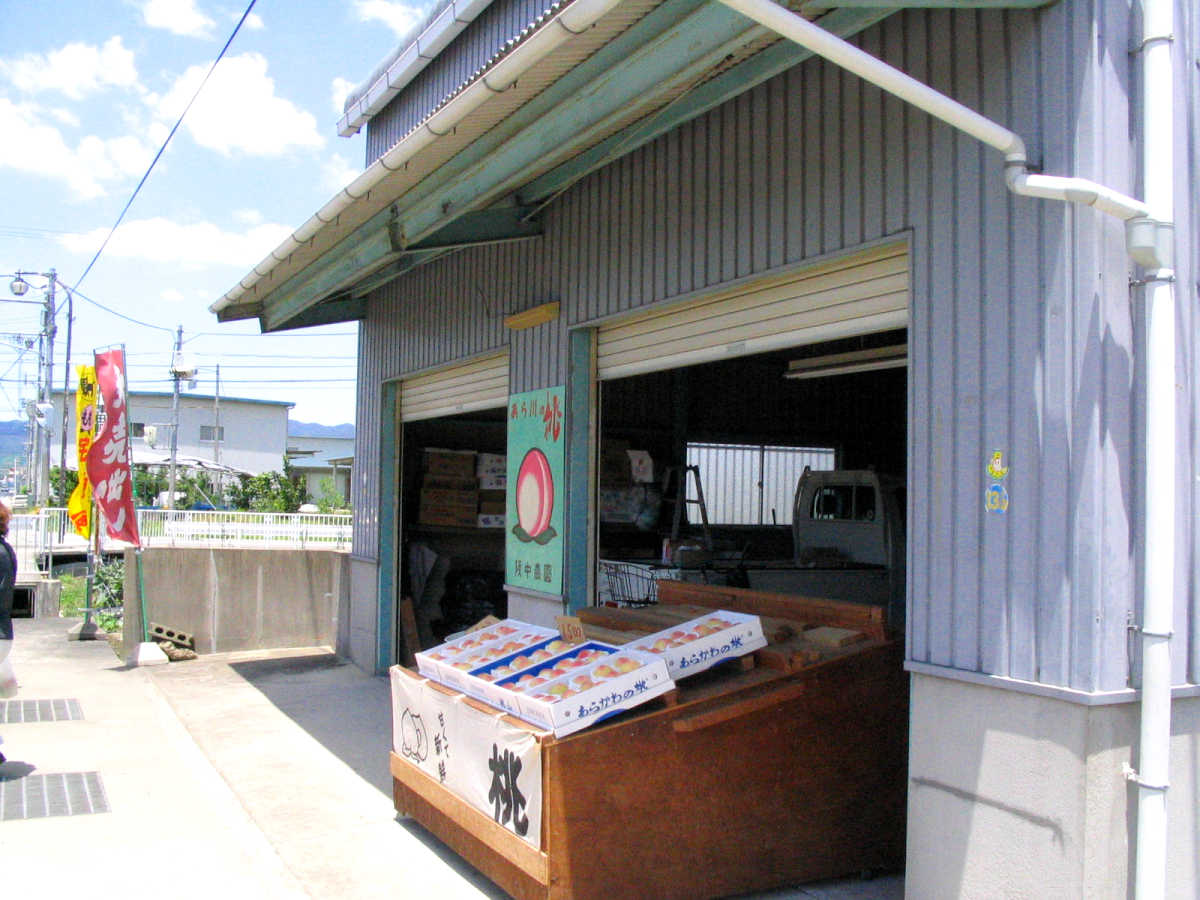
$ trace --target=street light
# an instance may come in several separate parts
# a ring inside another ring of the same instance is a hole
[[[26,276],[45,279],[44,298],[42,302],[42,327],[38,339],[38,374],[36,406],[42,409],[51,402],[53,370],[54,340],[57,331],[56,320],[55,295],[56,287],[59,283],[54,268],[44,273],[18,271],[11,274],[10,291],[16,298],[22,298],[29,292],[31,285]],[[34,429],[34,449],[32,464],[35,474],[33,481],[34,506],[43,505],[49,500],[50,431],[47,427],[47,415],[38,416],[31,415],[31,424]],[[38,302],[18,299],[10,302],[29,303]],[[67,353],[69,374],[69,357],[70,349],[68,340]]]

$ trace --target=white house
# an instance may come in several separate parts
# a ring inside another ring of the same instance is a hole
[[[252,474],[281,470],[287,447],[288,412],[294,404],[284,402],[181,393],[179,400],[177,458],[217,463]],[[173,399],[170,393],[131,391],[128,396],[130,429],[135,462],[166,458],[170,455]],[[66,460],[68,469],[77,468],[75,445],[75,396],[69,394]],[[51,454],[52,466],[60,461],[61,437],[56,434],[52,440]],[[56,391],[53,398],[55,406],[54,423],[62,422],[62,391]]]
[[[351,476],[355,446],[354,427],[350,425],[333,427],[323,426],[300,422],[289,422],[287,444],[287,457],[295,473],[303,476],[306,493],[315,501],[322,493],[321,481],[326,478],[332,478],[336,493],[341,497],[344,506],[349,507],[350,499]]]

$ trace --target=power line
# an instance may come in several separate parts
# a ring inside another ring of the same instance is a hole
[[[72,289],[76,290],[89,273],[106,247],[175,134],[192,105],[206,85],[216,67],[224,56],[255,4],[256,0],[250,0],[249,4],[236,25],[231,34],[172,128],[99,248]]]
[[[317,334],[303,334],[281,333],[276,332],[259,334],[225,333],[217,332],[199,332],[183,343],[187,344],[201,337],[235,338],[253,338],[257,339],[270,338],[316,338],[323,339],[331,337],[352,336],[356,337],[358,332],[336,332]]]
[[[78,291],[77,287],[68,289],[71,293],[90,304],[121,319],[140,326],[174,334],[174,329],[145,322],[138,320],[117,311],[98,302]]]

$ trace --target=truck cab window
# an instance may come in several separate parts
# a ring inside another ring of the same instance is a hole
[[[841,485],[825,485],[814,494],[811,518],[819,520],[870,521],[875,520],[876,510],[876,501],[874,488],[866,485]]]

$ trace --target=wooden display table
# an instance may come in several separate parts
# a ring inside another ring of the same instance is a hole
[[[561,739],[507,716],[504,722],[533,734],[541,762],[541,845],[532,845],[393,751],[391,760],[396,810],[417,820],[515,898],[690,898],[723,896],[871,870],[892,871],[903,866],[908,692],[899,646],[883,636],[873,620],[848,633],[837,622],[854,627],[861,610],[817,609],[800,601],[787,610],[796,629],[759,652],[759,664],[748,668],[734,661],[683,681],[673,694]],[[623,611],[608,610],[604,627],[619,632]],[[665,606],[644,611],[647,616],[670,614]],[[400,669],[398,677],[424,681],[416,673]],[[803,647],[805,632],[815,637]]]

